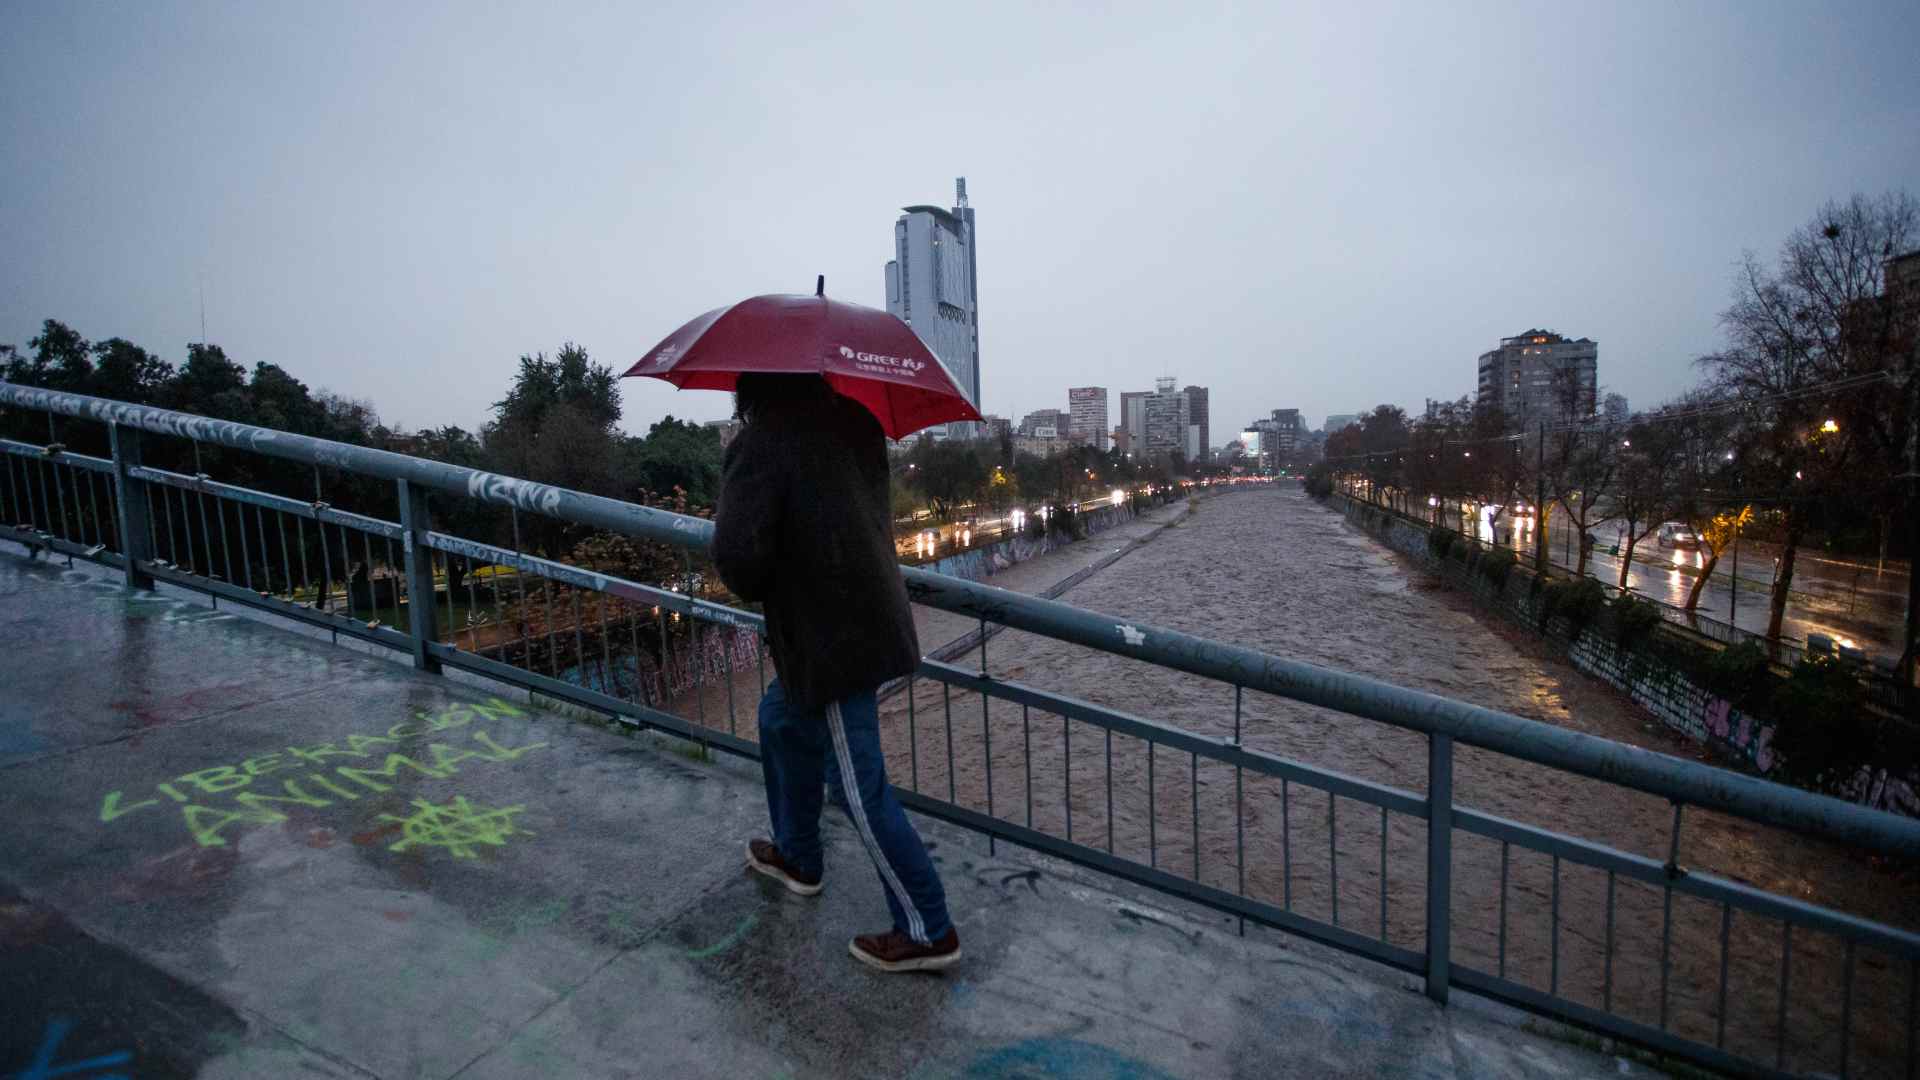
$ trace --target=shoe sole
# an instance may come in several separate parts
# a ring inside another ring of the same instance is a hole
[[[808,885],[797,880],[776,866],[760,861],[749,852],[747,861],[749,868],[780,883],[789,891],[801,896],[810,897],[818,895],[823,890],[823,882]]]
[[[957,947],[952,953],[921,957],[898,961],[887,961],[862,951],[857,945],[850,942],[849,951],[854,958],[870,967],[883,972],[894,973],[941,970],[957,963],[961,959],[962,953]]]

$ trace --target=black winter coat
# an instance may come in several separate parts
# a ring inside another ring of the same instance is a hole
[[[723,582],[740,598],[763,603],[769,649],[790,703],[808,713],[917,669],[919,647],[893,540],[889,471],[882,429],[869,411],[838,394],[815,400],[771,403],[758,407],[726,451],[713,535],[712,558]]]

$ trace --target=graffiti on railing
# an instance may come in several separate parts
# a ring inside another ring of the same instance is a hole
[[[562,494],[559,488],[531,481],[498,474],[476,472],[467,478],[467,492],[472,497],[508,504],[524,510],[550,514],[559,506]]]
[[[85,399],[82,416],[112,424],[154,430],[189,440],[229,444],[237,442],[259,450],[276,439],[280,432],[237,422],[215,419],[146,406],[95,399]],[[58,403],[72,398],[60,392],[41,389],[18,388],[13,405],[50,412],[61,412]]]

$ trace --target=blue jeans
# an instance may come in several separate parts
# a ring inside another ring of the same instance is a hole
[[[877,702],[873,691],[862,692],[810,714],[791,709],[778,678],[771,681],[757,709],[762,761],[774,842],[784,859],[803,875],[822,872],[823,852],[819,823],[825,786],[834,788],[834,802],[846,811],[878,871],[895,928],[921,944],[941,939],[952,928],[941,882],[923,843],[888,784],[878,728]]]

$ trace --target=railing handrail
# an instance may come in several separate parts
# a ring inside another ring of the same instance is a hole
[[[1920,822],[1833,798],[1357,675],[956,578],[903,566],[908,592],[916,602],[1154,664],[1488,749],[1530,762],[1630,787],[1675,802],[1898,855],[1920,856]],[[400,481],[688,548],[706,549],[713,533],[710,521],[545,484],[391,452],[197,415],[0,381],[0,404],[44,411]]]

